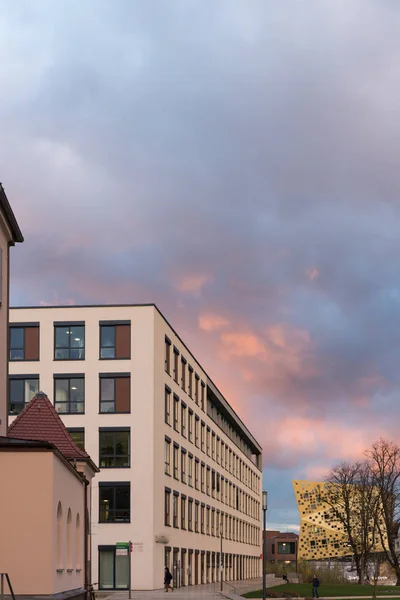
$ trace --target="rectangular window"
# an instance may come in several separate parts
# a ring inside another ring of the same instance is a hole
[[[100,322],[100,359],[131,359],[131,326],[130,322],[119,323],[117,322]]]
[[[204,412],[205,406],[205,386],[204,382],[201,382],[201,408]]]
[[[186,528],[186,498],[185,496],[181,496],[181,529],[185,530]]]
[[[130,522],[130,483],[109,483],[99,482],[99,523],[118,522]]]
[[[177,496],[174,492],[173,499],[173,527],[178,528],[178,494]]]
[[[203,505],[201,505],[201,533],[204,534],[205,532],[205,506]]]
[[[210,486],[211,472],[209,467],[207,467],[206,478],[206,491],[207,495],[210,495]]]
[[[219,461],[220,453],[220,438],[217,437],[216,444],[216,460],[219,465],[220,459]]]
[[[205,464],[201,464],[201,490],[204,494],[205,490]]]
[[[208,456],[210,456],[211,435],[211,432],[209,428],[207,426],[206,439],[206,451]]]
[[[175,382],[179,384],[179,350],[175,347],[174,346],[173,353],[173,358],[174,362],[173,367],[173,377]]]
[[[192,398],[193,392],[193,369],[189,364],[188,371],[188,394],[190,398]]]
[[[83,450],[85,449],[85,429],[83,428],[67,428],[67,430],[74,442],[78,447],[79,448]]]
[[[188,460],[188,482],[189,486],[193,486],[193,456],[189,455]]]
[[[215,509],[212,509],[211,516],[211,535],[214,536],[215,536]]]
[[[216,487],[216,474],[214,470],[213,469],[211,476],[211,485],[212,497],[215,498],[216,494],[215,495]]]
[[[278,542],[278,554],[295,554],[296,550],[295,549],[295,543],[293,542]]]
[[[195,388],[194,399],[196,404],[198,405],[199,403],[199,377],[196,372],[195,377]]]
[[[175,443],[174,445],[173,452],[173,462],[174,478],[177,479],[179,478],[179,445],[178,447]]]
[[[181,479],[182,483],[186,483],[186,453],[182,448],[181,450]]]
[[[169,439],[165,439],[165,474],[170,475],[171,475],[171,442]]]
[[[54,377],[54,403],[56,411],[60,414],[80,414],[84,413],[85,401],[85,381],[84,376],[66,376],[58,375]]]
[[[39,391],[39,375],[28,375],[24,377],[16,377],[10,376],[9,381],[9,415],[18,415]]]
[[[175,431],[179,432],[179,406],[180,400],[179,402],[179,397],[174,394],[174,406],[173,419],[174,427]]]
[[[171,497],[171,493],[169,490],[165,490],[164,513],[165,511],[164,522],[166,526],[170,526],[171,525],[170,518],[170,513]]]
[[[187,410],[186,405],[182,403],[181,406],[181,435],[184,437],[186,437],[186,418]]]
[[[198,533],[199,531],[199,503],[197,500],[195,503],[195,532]]]
[[[188,529],[189,531],[193,531],[193,499],[189,498],[188,503]]]
[[[216,461],[215,460],[215,456],[216,438],[214,431],[212,434],[211,450],[212,452],[212,460]]]
[[[210,507],[207,507],[206,510],[206,534],[209,535],[210,535]]]
[[[54,324],[54,360],[85,360],[85,327],[84,323],[76,324]]]
[[[165,338],[165,370],[170,376],[171,356],[171,342],[166,336]]]
[[[103,468],[130,468],[130,429],[113,429],[99,429],[99,445],[100,467]]]
[[[100,413],[130,413],[130,375],[107,376],[106,374],[100,374]]]
[[[195,417],[195,445],[198,449],[199,447],[199,432],[200,422],[198,417],[196,415]]]
[[[193,443],[193,413],[189,408],[188,417],[188,440]]]
[[[171,424],[171,391],[169,388],[165,387],[165,423],[169,425]]]
[[[26,324],[15,326],[11,324],[9,330],[9,357],[10,361],[22,361],[39,360],[39,324],[34,324],[30,325]]]
[[[183,357],[181,357],[181,386],[182,390],[186,391],[186,366],[187,362],[185,358]]]
[[[198,490],[199,490],[199,468],[200,468],[198,460],[195,460],[195,489]]]
[[[203,422],[201,422],[201,448],[202,452],[205,452],[205,423]]]

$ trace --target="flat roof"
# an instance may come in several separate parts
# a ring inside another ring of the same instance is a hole
[[[18,242],[23,242],[24,238],[18,224],[9,202],[4,189],[0,182],[0,209],[4,215],[13,237],[13,243]]]
[[[37,310],[58,309],[71,309],[108,308],[131,308],[154,307],[168,326],[174,333],[188,352],[193,355],[191,351],[155,303],[138,303],[136,304],[97,304],[75,305],[30,306],[22,306],[10,307],[10,310],[28,310],[33,309]],[[245,435],[249,444],[255,452],[262,454],[262,447],[250,432],[243,422],[217,387],[199,361],[196,359],[199,365],[206,375],[208,380],[210,389],[228,414],[239,424],[242,431]]]

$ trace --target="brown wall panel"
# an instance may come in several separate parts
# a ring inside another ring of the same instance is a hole
[[[116,358],[121,359],[125,358],[129,359],[131,356],[131,345],[130,341],[131,333],[131,325],[115,325],[116,347]]]
[[[116,391],[116,412],[130,412],[130,377],[117,377],[115,381]]]
[[[39,327],[25,327],[25,360],[39,360]]]

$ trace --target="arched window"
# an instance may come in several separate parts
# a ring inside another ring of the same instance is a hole
[[[78,512],[76,519],[76,569],[79,570],[81,569],[81,552],[83,538],[82,540],[80,516]]]
[[[70,507],[68,510],[67,519],[67,569],[72,569],[72,515]]]
[[[57,508],[57,569],[63,569],[63,527],[62,520],[63,514],[61,502],[59,502]]]

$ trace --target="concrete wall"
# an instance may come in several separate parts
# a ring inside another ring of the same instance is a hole
[[[7,450],[0,452],[0,471],[7,484],[2,487],[0,498],[1,531],[0,538],[0,560],[1,570],[9,574],[15,594],[52,594],[82,587],[83,583],[83,570],[79,571],[74,561],[76,546],[83,547],[83,528],[80,540],[77,542],[74,528],[71,537],[73,563],[67,573],[67,514],[70,507],[73,516],[83,513],[84,506],[82,485],[69,468],[50,451],[35,451]],[[60,544],[62,556],[60,565],[58,564],[57,513],[58,501],[61,501],[63,510],[62,523],[62,536]]]

